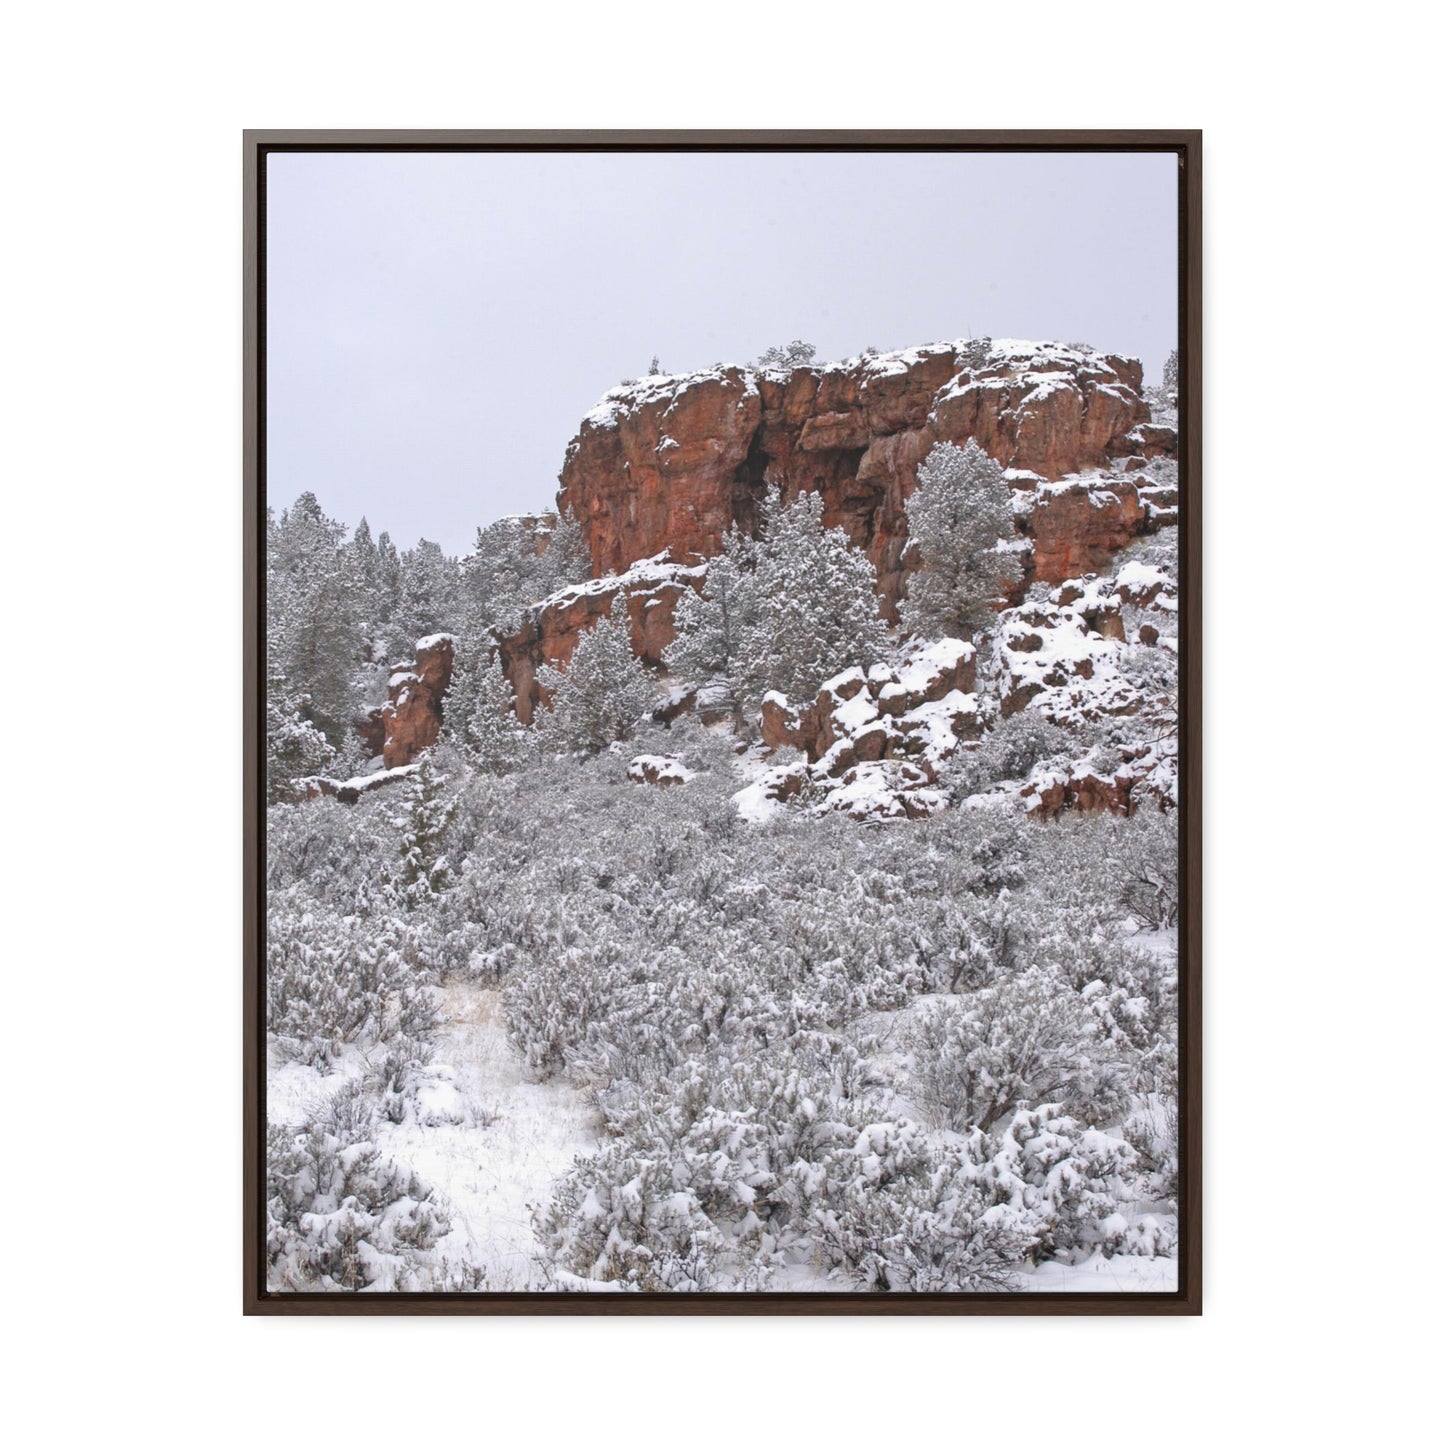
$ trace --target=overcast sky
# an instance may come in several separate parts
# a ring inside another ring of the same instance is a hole
[[[268,498],[279,509],[310,489],[328,513],[352,526],[363,515],[405,548],[424,535],[453,553],[468,549],[478,524],[551,505],[565,448],[583,415],[610,386],[645,373],[654,353],[668,372],[753,359],[769,345],[799,337],[817,345],[819,360],[970,335],[1079,341],[1141,357],[1152,381],[1176,342],[1176,159],[1173,155],[789,154],[271,154],[268,165]]]

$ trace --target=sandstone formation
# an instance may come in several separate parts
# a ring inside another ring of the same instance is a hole
[[[577,516],[597,575],[624,571],[637,560],[669,548],[680,561],[715,556],[729,526],[753,527],[759,498],[769,485],[822,492],[825,523],[843,528],[876,565],[887,611],[898,601],[905,572],[906,500],[915,485],[917,466],[935,442],[974,439],[1007,468],[1020,491],[1108,466],[1117,458],[1163,455],[1173,433],[1151,424],[1138,361],[1046,343],[940,344],[784,373],[729,367],[678,377],[654,377],[613,391],[588,415],[567,451],[557,503]],[[1131,482],[1102,507],[1091,486],[1069,501],[1070,488],[1045,490],[1040,494],[1035,575],[1046,582],[1062,581],[1075,555],[1092,555],[1143,529],[1150,518]],[[1081,526],[1078,542],[1063,540]]]
[[[454,663],[454,638],[448,634],[438,634],[418,640],[413,668],[394,672],[388,682],[388,701],[377,714],[384,734],[382,753],[385,767],[390,770],[408,764],[438,739],[442,722],[443,697],[451,680]]]
[[[503,667],[516,693],[518,717],[530,723],[542,696],[535,677],[543,666],[563,666],[569,661],[579,636],[609,614],[618,592],[624,593],[635,655],[650,665],[659,666],[663,649],[674,639],[673,613],[685,590],[701,588],[706,567],[676,564],[665,551],[637,563],[618,576],[606,576],[563,590],[528,610],[519,632],[499,642]]]
[[[635,757],[628,766],[627,775],[630,781],[664,788],[685,785],[695,774],[684,765],[679,757],[672,755],[654,755],[648,754]]]

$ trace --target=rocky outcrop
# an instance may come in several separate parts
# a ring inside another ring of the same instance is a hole
[[[886,611],[899,599],[904,575],[905,501],[915,485],[917,468],[935,442],[975,439],[1009,470],[1022,488],[1107,466],[1112,458],[1135,454],[1147,444],[1137,429],[1150,423],[1138,361],[1046,343],[941,344],[783,373],[729,367],[678,377],[654,377],[613,391],[585,418],[565,457],[557,503],[577,516],[598,577],[670,547],[681,561],[713,556],[730,526],[752,528],[765,487],[821,492],[826,524],[841,527],[877,567]],[[1121,498],[1113,530],[1131,525]],[[1044,550],[1049,581],[1058,548]]]
[[[380,709],[379,718],[384,737],[382,752],[385,768],[391,769],[407,765],[438,739],[443,718],[443,698],[453,675],[455,640],[450,634],[437,634],[418,640],[413,667],[393,672],[388,682],[388,702]]]
[[[1119,475],[1067,484],[1041,484],[1034,493],[1033,505],[1020,520],[1021,530],[1033,540],[1032,579],[1053,585],[1101,568],[1109,557],[1145,530],[1150,519],[1135,482]]]
[[[1172,664],[1175,642],[1171,636],[1178,598],[1172,578],[1158,566],[1129,561],[1113,577],[1083,576],[1064,583],[1045,598],[1028,601],[1001,614],[998,650],[1001,713],[1008,717],[1031,706],[1048,719],[1067,726],[1094,724],[1109,718],[1138,714],[1148,700],[1138,681],[1122,669],[1126,647],[1162,648]],[[1136,625],[1130,630],[1124,608],[1136,609]],[[1158,620],[1149,621],[1139,614],[1146,610]]]
[[[764,743],[771,751],[793,746],[806,755],[799,762],[781,763],[765,772],[740,801],[745,812],[807,793],[819,807],[874,821],[928,815],[945,806],[945,794],[933,787],[942,766],[963,740],[979,736],[979,698],[975,691],[975,648],[968,643],[948,638],[923,649],[898,667],[851,668],[826,682],[814,699],[797,705],[776,691],[764,697],[761,720]]]
[[[663,650],[674,638],[673,616],[678,602],[686,590],[701,588],[706,567],[679,565],[665,551],[631,566],[621,576],[606,576],[560,591],[527,611],[519,631],[499,643],[503,668],[516,693],[518,717],[530,723],[541,697],[536,675],[545,666],[562,667],[569,661],[579,637],[610,613],[619,591],[625,596],[633,650],[646,663],[659,666]]]
[[[675,755],[658,755],[646,754],[634,758],[627,769],[627,777],[634,782],[663,788],[684,785],[696,775]]]
[[[415,774],[418,765],[413,764],[382,770],[345,780],[338,780],[317,776],[298,779],[298,785],[305,800],[312,801],[322,797],[331,797],[344,804],[355,804],[363,796],[400,782]]]

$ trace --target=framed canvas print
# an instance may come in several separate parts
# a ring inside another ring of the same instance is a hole
[[[257,132],[245,134],[245,1309],[251,1313],[641,1312],[1197,1314],[1200,1310],[1200,137],[1198,132]]]

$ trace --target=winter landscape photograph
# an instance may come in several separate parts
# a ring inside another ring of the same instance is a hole
[[[260,1268],[265,1293],[1170,1295],[1181,1289],[1181,633],[1179,154],[1140,152],[276,152],[265,157],[265,485],[259,514],[262,957],[256,1004],[264,1067]]]

